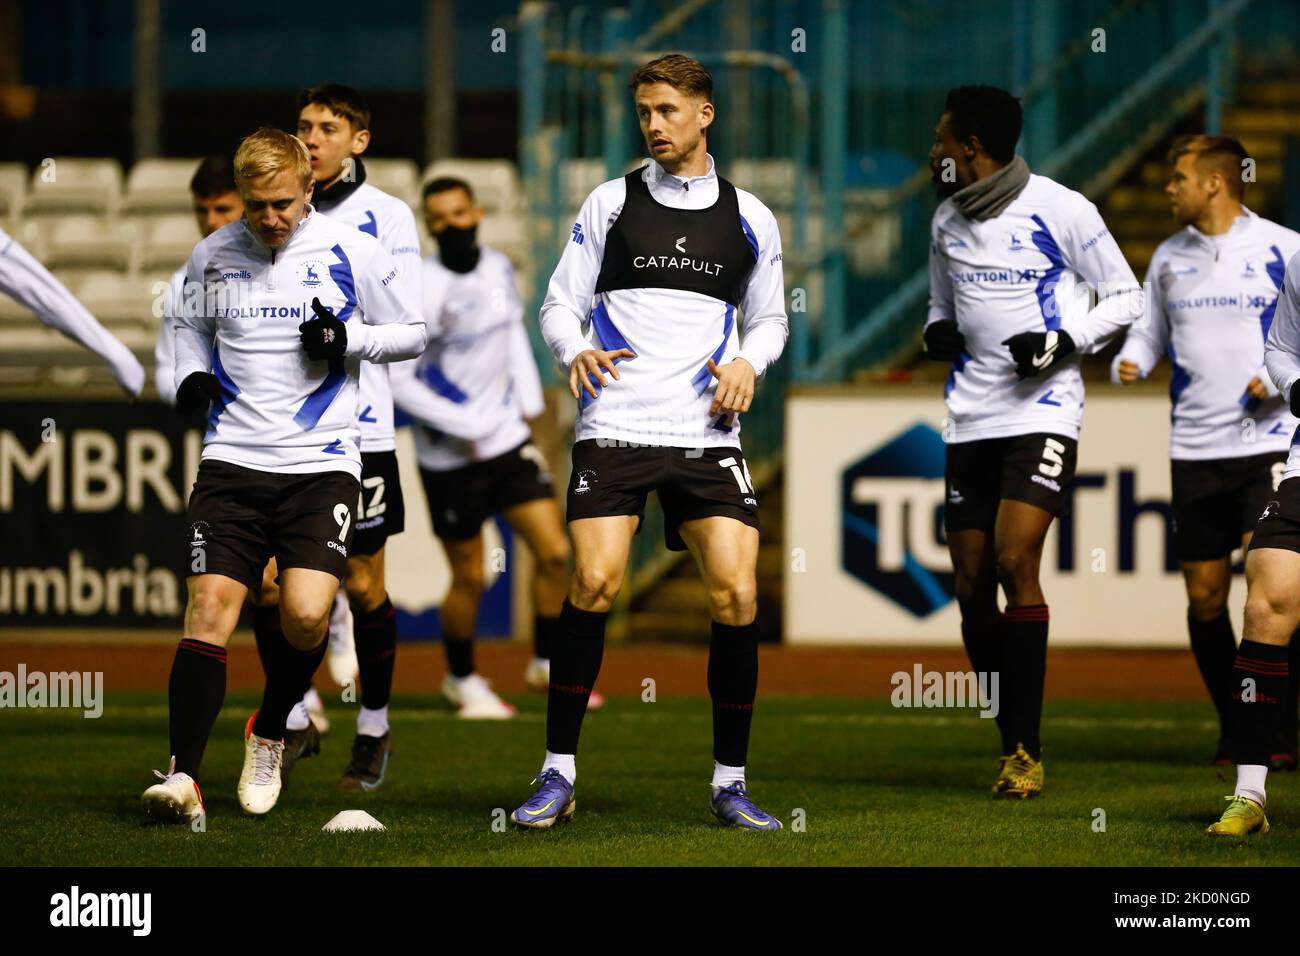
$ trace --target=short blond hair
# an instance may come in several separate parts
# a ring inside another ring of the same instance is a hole
[[[234,175],[238,183],[278,173],[287,168],[297,173],[304,188],[312,181],[310,154],[304,143],[296,137],[279,129],[263,127],[248,136],[240,143],[234,158]]]

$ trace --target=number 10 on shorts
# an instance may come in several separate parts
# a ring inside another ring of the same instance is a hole
[[[754,489],[747,464],[742,457],[737,464],[736,457],[727,457],[717,462],[721,468],[729,468],[735,479],[742,495],[754,495]]]

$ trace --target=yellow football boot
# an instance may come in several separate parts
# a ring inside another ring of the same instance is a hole
[[[1207,835],[1223,837],[1244,837],[1257,831],[1262,834],[1268,832],[1269,824],[1262,806],[1250,799],[1239,796],[1229,796],[1224,798],[1230,803],[1219,820],[1207,828]]]
[[[993,788],[994,796],[1007,799],[1026,799],[1038,796],[1042,791],[1044,779],[1043,763],[1030,757],[1021,743],[1014,753],[1003,757],[1000,772]]]

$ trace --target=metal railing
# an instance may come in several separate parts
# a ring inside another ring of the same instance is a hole
[[[1165,36],[1147,34],[1146,50],[1163,43],[1159,56],[1108,61],[1139,72],[1045,159],[1032,165],[1036,171],[1071,185],[1092,199],[1109,189],[1129,167],[1177,122],[1205,103],[1208,131],[1216,131],[1224,102],[1232,86],[1230,44],[1240,17],[1253,0],[1210,0],[1208,17],[1197,22],[1191,3],[1162,10],[1140,0],[1120,0],[1107,19],[1110,34],[1133,35],[1153,16],[1161,17]],[[898,278],[875,307],[835,344],[831,342],[800,377],[804,381],[834,380],[842,367],[872,368],[887,365],[919,346],[928,286],[928,271],[925,259],[929,233],[908,238],[911,269]],[[1041,99],[1056,96],[1056,85],[1065,84],[1083,91],[1082,65],[1092,53],[1092,47],[1076,41],[1066,55],[1031,80],[1022,97],[1027,123]],[[884,215],[923,201],[929,171],[922,167],[880,213]],[[929,207],[924,217],[912,217],[928,224]],[[1172,9],[1178,16],[1165,16]]]

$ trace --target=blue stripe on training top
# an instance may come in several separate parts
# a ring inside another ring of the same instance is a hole
[[[335,315],[339,320],[346,322],[353,312],[357,303],[354,276],[350,262],[341,245],[337,244],[330,250],[340,261],[329,266],[330,276],[344,296],[346,305]]]
[[[615,351],[619,349],[632,350],[626,339],[613,323],[603,302],[598,302],[590,314],[592,326],[595,332],[600,349],[606,351]],[[580,394],[580,408],[586,408],[594,399],[584,388]],[[603,387],[596,374],[588,372],[588,378],[594,388],[599,392]],[[613,360],[615,364],[625,361],[625,357],[618,357]]]
[[[742,231],[754,254],[756,263],[759,258],[759,247],[756,235],[748,222],[742,215],[740,220]]]
[[[1265,341],[1267,340],[1284,280],[1286,263],[1278,247],[1274,245],[1270,247],[1275,259],[1265,264],[1266,273],[1279,293],[1261,312],[1259,319],[1262,335]],[[1262,400],[1251,395],[1247,388],[1239,398],[1239,404],[1246,411],[1252,413],[1262,404]]]
[[[1059,246],[1042,218],[1036,214],[1031,218],[1040,228],[1031,233],[1031,239],[1037,249],[1046,256],[1051,264],[1037,284],[1036,294],[1046,330],[1059,330],[1061,326],[1061,318],[1059,304],[1055,295],[1055,288],[1065,267],[1064,258]]]
[[[964,350],[959,353],[957,358],[953,360],[952,367],[945,383],[944,392],[944,397],[946,400],[956,386],[956,374],[963,371],[967,362],[971,360],[970,354]]]
[[[304,402],[294,417],[294,421],[305,431],[315,427],[341,389],[347,377],[343,361],[331,362],[329,374]],[[354,278],[350,262],[341,245],[337,244],[330,250],[340,261],[329,266],[330,277],[343,295],[346,303],[335,315],[341,321],[346,322],[354,312],[357,303]]]
[[[218,347],[214,344],[213,351],[213,372],[219,381],[220,391],[218,398],[212,402],[208,420],[208,432],[215,430],[219,417],[229,404],[240,394],[240,390],[233,381],[225,369],[220,359]]]
[[[468,401],[468,395],[460,388],[446,377],[439,365],[430,363],[419,370],[419,376],[431,389],[441,396],[457,403],[462,404]]]
[[[1171,403],[1176,405],[1182,393],[1191,382],[1191,377],[1189,372],[1179,364],[1173,344],[1171,341],[1167,347],[1167,353],[1171,363],[1172,371],[1169,389]]]
[[[715,364],[720,360],[724,352],[734,324],[734,308],[731,304],[727,304],[724,321],[722,341],[712,355],[711,359]],[[692,383],[698,395],[703,395],[709,386],[712,377],[707,361],[692,379]]]
[[[1286,263],[1279,248],[1275,245],[1270,247],[1275,259],[1265,264],[1266,272],[1279,294],[1261,313],[1260,322],[1263,338],[1267,339],[1284,282]]]

